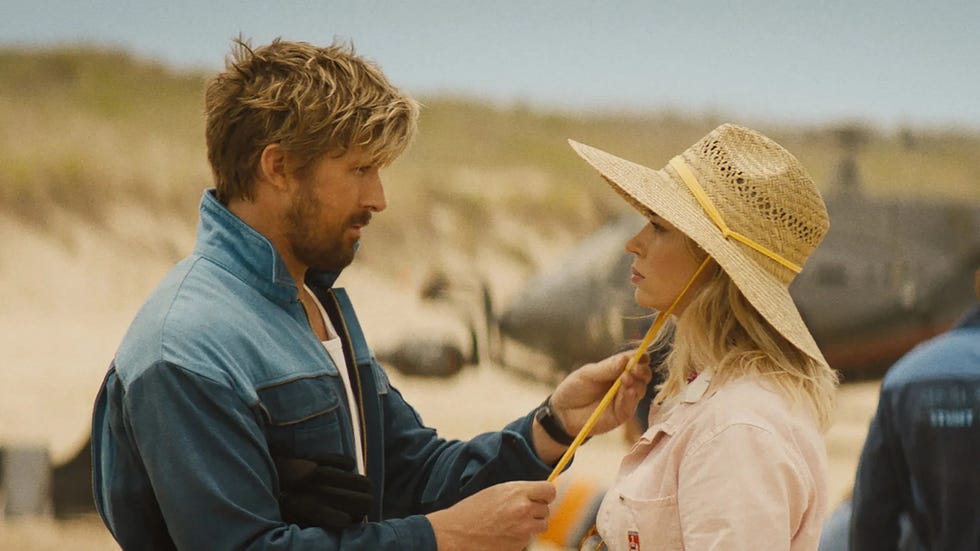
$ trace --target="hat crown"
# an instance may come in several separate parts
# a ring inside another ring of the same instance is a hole
[[[705,192],[730,228],[801,267],[825,235],[829,227],[829,219],[825,205],[813,181],[801,163],[786,149],[758,132],[732,124],[726,124],[717,128],[683,153],[682,158],[691,168]],[[788,284],[797,274],[747,246],[745,252],[773,275]]]

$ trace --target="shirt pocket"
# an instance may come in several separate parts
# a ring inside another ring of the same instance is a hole
[[[346,414],[340,406],[341,402],[332,377],[324,376],[314,376],[295,379],[257,389],[260,408],[266,419],[266,431],[270,452],[273,456],[311,457],[325,453],[345,453],[353,456],[353,444],[349,429],[343,430]]]
[[[676,495],[651,499],[637,498],[618,492],[619,503],[626,509],[625,525],[620,528],[620,533],[610,535],[615,538],[621,540],[622,545],[616,547],[623,549],[635,549],[642,551],[683,550],[681,535],[678,505]]]

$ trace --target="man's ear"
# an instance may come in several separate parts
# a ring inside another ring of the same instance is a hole
[[[271,185],[275,188],[284,192],[287,188],[286,153],[278,143],[274,143],[266,146],[261,153],[259,161],[259,179]]]

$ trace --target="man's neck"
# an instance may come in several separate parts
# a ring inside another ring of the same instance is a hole
[[[331,335],[327,327],[326,321],[320,310],[319,303],[312,293],[307,290],[306,286],[301,284],[299,287],[299,298],[305,309],[309,324],[314,333],[320,341],[325,341],[330,339]]]

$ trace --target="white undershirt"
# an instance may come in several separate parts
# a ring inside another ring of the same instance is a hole
[[[365,475],[366,471],[363,454],[362,443],[362,435],[359,410],[357,406],[357,402],[354,397],[346,362],[346,355],[343,347],[343,343],[339,337],[328,315],[314,293],[307,286],[306,290],[313,299],[327,328],[328,340],[321,342],[331,359],[337,367],[344,384],[352,423],[353,435],[357,466],[359,474]]]

